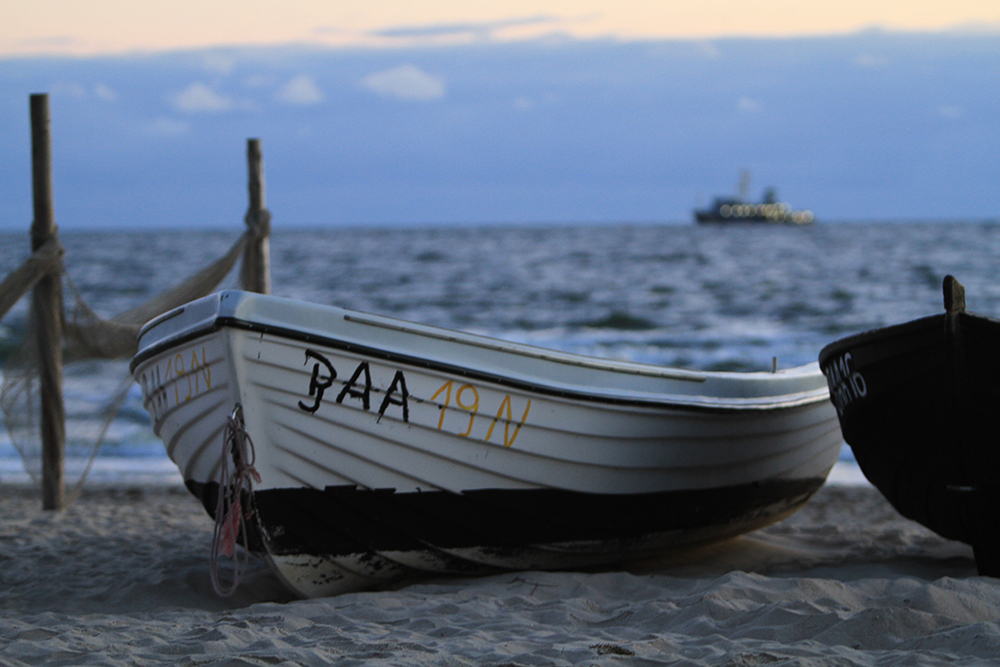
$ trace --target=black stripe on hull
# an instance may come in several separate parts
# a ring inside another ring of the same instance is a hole
[[[258,528],[264,534],[255,536],[251,547],[274,555],[331,557],[367,555],[375,559],[388,552],[433,552],[440,563],[427,571],[442,573],[471,573],[506,567],[566,567],[613,562],[673,547],[729,537],[773,523],[805,503],[823,485],[823,478],[775,480],[711,489],[618,495],[581,493],[551,489],[512,490],[486,489],[455,493],[439,491],[397,493],[392,490],[370,490],[349,486],[328,487],[324,490],[305,488],[269,489],[253,493]],[[214,512],[215,483],[204,485],[189,481],[188,488]],[[470,549],[483,556],[477,559],[454,553]]]

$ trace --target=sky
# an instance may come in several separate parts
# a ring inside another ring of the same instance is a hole
[[[795,208],[811,209],[820,221],[1000,218],[1000,2],[840,2],[834,7],[785,0],[673,2],[628,0],[449,2],[211,1],[39,0],[31,3],[0,1],[0,198],[0,230],[19,230],[31,223],[29,94],[50,93],[56,218],[62,229],[233,225],[246,209],[245,139],[258,136],[263,142],[268,204],[276,225],[552,222],[692,222],[692,209],[734,192],[742,170],[751,172],[751,199],[771,185]]]
[[[889,31],[994,30],[1000,28],[1000,3],[992,0],[839,0],[835,3],[804,2],[800,0],[704,0],[682,2],[667,0],[420,0],[368,0],[361,2],[318,0],[173,0],[169,2],[142,0],[3,0],[0,27],[0,55],[74,54],[88,55],[212,47],[304,43],[346,47],[369,46],[390,47],[466,43],[483,39],[507,41],[559,34],[581,39],[684,39],[724,37],[779,37],[840,34],[876,27]]]

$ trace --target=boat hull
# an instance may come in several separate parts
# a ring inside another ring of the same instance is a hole
[[[401,493],[348,486],[313,489],[303,487],[255,491],[254,500],[258,543],[287,586],[308,597],[372,588],[392,580],[436,574],[475,575],[507,570],[562,569],[607,564],[656,555],[686,546],[730,538],[770,524],[794,512],[818,490],[824,478],[767,481],[730,487],[638,494],[586,494],[555,489],[515,490],[482,489],[456,493],[441,491]],[[189,484],[194,494],[212,503],[218,487],[213,482],[207,487]]]
[[[851,446],[862,471],[900,513],[945,537],[973,545],[981,574],[1000,575],[1000,494],[996,474],[1000,460],[1000,449],[992,444],[1000,427],[1000,385],[995,381],[1000,368],[1000,321],[963,311],[937,315],[845,338],[822,349],[819,362],[827,377],[846,442]]]
[[[781,224],[804,225],[814,222],[813,217],[802,212],[796,212],[779,216],[774,214],[759,213],[755,212],[742,215],[723,215],[717,210],[698,210],[694,213],[697,224],[738,224],[742,223],[761,224]]]
[[[289,587],[304,596],[328,595],[428,574],[469,574],[508,569],[581,567],[648,556],[684,545],[729,537],[772,523],[795,510],[819,488],[838,455],[842,436],[819,367],[760,374],[706,374],[580,357],[365,315],[240,293],[222,293],[147,325],[133,367],[155,427],[191,491],[214,513],[222,456],[222,428],[237,403],[255,447],[260,482],[253,484],[253,548],[261,552]]]

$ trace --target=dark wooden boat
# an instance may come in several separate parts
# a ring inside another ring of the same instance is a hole
[[[864,474],[901,514],[918,522],[944,537],[972,545],[980,574],[1000,577],[1000,356],[1000,320],[966,311],[964,288],[950,275],[944,279],[945,313],[851,336],[827,345],[818,356],[839,416],[844,438],[851,447]]]

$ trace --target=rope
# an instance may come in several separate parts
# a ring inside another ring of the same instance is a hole
[[[251,438],[245,429],[241,404],[237,403],[227,421],[223,436],[223,448],[220,464],[220,473],[210,565],[210,576],[214,591],[221,597],[229,597],[236,591],[246,572],[249,560],[249,547],[246,521],[253,517],[251,477],[258,483],[262,480],[254,467],[255,451]],[[233,562],[233,580],[228,588],[221,584],[219,574],[220,554]],[[242,558],[236,553],[237,542],[243,546]],[[231,457],[234,470],[229,470]],[[248,508],[243,509],[244,500]]]
[[[256,223],[242,234],[225,254],[172,288],[133,308],[110,319],[104,319],[90,308],[73,282],[63,263],[65,252],[56,235],[52,235],[17,268],[0,281],[0,318],[4,317],[43,277],[61,275],[68,298],[62,313],[63,361],[68,375],[71,363],[87,359],[128,359],[137,352],[137,332],[145,322],[180,305],[211,293],[231,271],[250,241],[258,235],[268,233],[268,229]],[[6,427],[12,443],[20,454],[27,473],[36,484],[42,477],[39,363],[37,344],[38,331],[34,319],[33,308],[28,308],[21,342],[2,362],[0,377],[0,427]],[[73,502],[89,473],[107,432],[126,398],[133,382],[126,368],[123,372],[123,383],[101,410],[99,423],[72,408],[66,422],[65,455],[67,460],[85,459],[87,463],[81,474],[67,474],[64,481],[74,489],[67,495],[66,506]]]
[[[115,323],[142,325],[159,315],[212,292],[232,269],[243,251],[248,239],[249,232],[243,232],[226,254],[172,288],[152,299],[112,318]],[[131,356],[135,354],[134,348],[124,356]]]
[[[249,232],[254,239],[269,238],[271,231],[271,224],[272,215],[268,209],[264,208],[256,211],[250,209],[245,216],[244,221],[248,228]]]
[[[40,280],[47,275],[57,275],[63,270],[62,259],[65,252],[59,241],[57,236],[53,235],[16,269],[0,282],[0,319]]]

